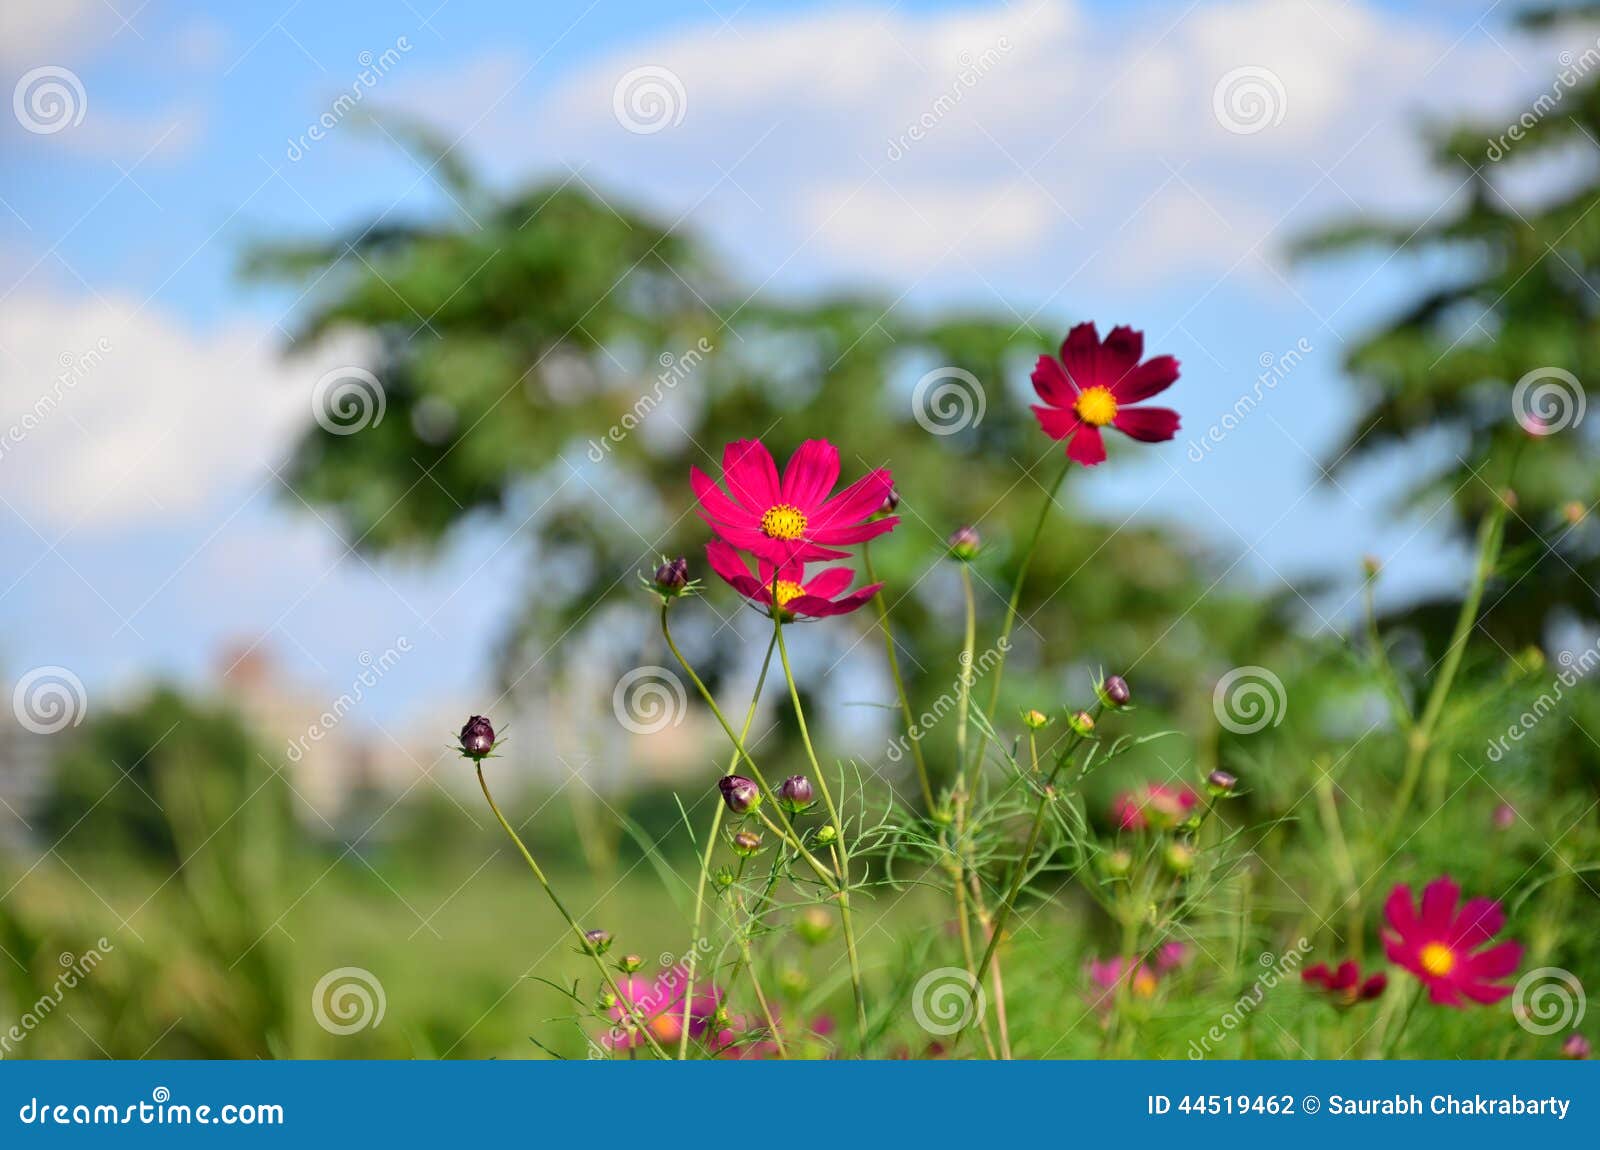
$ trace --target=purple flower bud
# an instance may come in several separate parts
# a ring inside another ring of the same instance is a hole
[[[473,715],[463,727],[459,736],[461,749],[465,756],[478,760],[490,754],[494,747],[496,740],[495,732],[489,719],[485,716]]]
[[[899,506],[900,498],[897,488],[891,486],[880,507],[879,514],[886,515],[893,514]]]
[[[759,787],[753,780],[738,775],[728,775],[717,781],[723,799],[729,811],[735,814],[742,815],[754,810],[760,805],[761,795]]]
[[[976,557],[981,547],[981,537],[975,528],[969,525],[959,528],[950,535],[947,542],[950,556],[961,561],[969,561]]]
[[[655,570],[654,579],[656,587],[663,592],[674,593],[682,590],[689,583],[687,558],[680,557],[663,563]]]
[[[1218,769],[1211,772],[1207,778],[1207,789],[1213,796],[1218,797],[1230,794],[1235,790],[1238,781],[1236,777],[1229,772]]]
[[[1131,690],[1125,679],[1118,675],[1113,675],[1106,678],[1102,686],[1102,691],[1107,702],[1112,706],[1120,708],[1126,706],[1131,699]]]
[[[810,807],[814,801],[814,791],[809,779],[802,775],[787,777],[780,786],[778,794],[781,804],[792,813],[798,813]]]
[[[603,954],[611,947],[612,938],[608,931],[601,929],[593,929],[584,932],[584,947],[587,952],[598,955]]]

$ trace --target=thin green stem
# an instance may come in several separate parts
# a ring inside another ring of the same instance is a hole
[[[705,904],[704,895],[712,858],[719,836],[725,804],[719,800],[714,803],[714,815],[701,859],[695,890],[691,955],[698,955]],[[741,731],[740,742],[747,738],[760,701],[775,646],[775,640],[769,642]],[[685,990],[682,1026],[679,1045],[679,1060],[686,1060],[690,1026],[690,1015],[696,978],[696,963],[691,959]],[[724,771],[724,776],[733,774],[738,762],[738,753],[736,749]]]
[[[480,759],[476,763],[478,781],[491,811],[514,843],[552,903],[573,932],[583,953],[591,957],[610,991],[616,998],[620,1008],[627,1013],[652,1050],[659,1058],[666,1059],[670,1057],[661,1047],[631,1002],[624,994],[615,977],[589,942],[582,927],[571,914],[554,890],[546,875],[514,829],[504,816],[490,793]]]
[[[884,639],[887,661],[902,712],[921,791],[928,811],[933,812],[935,803],[927,766],[916,730],[915,718],[900,670],[896,646],[885,595],[881,592],[873,597]],[[864,543],[862,547],[864,570],[869,584],[878,582],[871,557],[870,543]]]
[[[968,563],[962,561],[959,565],[963,591],[965,624],[963,647],[959,657],[958,720],[956,739],[958,769],[967,764],[968,727],[976,642],[976,613],[975,596]],[[971,768],[974,781],[979,772],[980,764]]]
[[[774,625],[780,656],[802,742],[817,779],[818,786],[835,833],[834,843],[839,864],[837,890],[845,945],[850,968],[860,1039],[865,1042],[867,1027],[864,988],[850,905],[850,876],[846,829],[833,799],[826,775],[819,762],[809,732],[798,690],[788,656],[782,621],[775,614]]]

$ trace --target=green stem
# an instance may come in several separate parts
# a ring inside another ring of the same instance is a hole
[[[916,733],[916,722],[900,669],[885,595],[881,591],[874,599],[885,644],[887,663],[895,686],[903,717],[920,786],[928,812],[933,812],[935,804],[930,779],[919,739]],[[864,570],[869,584],[878,582],[871,558],[870,543],[864,543],[862,547]]]
[[[967,735],[976,641],[976,616],[975,597],[968,563],[960,562],[960,571],[964,598],[965,624],[963,648],[959,657],[958,722],[956,738],[958,768],[963,768],[967,761]],[[977,775],[981,773],[981,761],[972,770],[974,788]],[[990,718],[992,722],[993,711],[991,707]]]
[[[589,943],[582,927],[571,914],[554,890],[547,877],[514,829],[503,815],[488,789],[480,758],[476,763],[478,781],[491,810],[522,855],[536,878],[555,907],[574,933],[581,950],[593,960],[611,993],[616,996],[620,1008],[632,1016],[632,1021],[657,1057],[664,1059],[671,1057],[660,1046],[631,1001],[623,993],[614,976],[601,957]]]
[[[850,968],[860,1038],[864,1043],[867,1029],[864,989],[850,905],[850,877],[846,830],[812,743],[783,635],[783,622],[774,613],[774,624],[780,657],[802,741],[817,779],[818,787],[836,835],[834,842],[839,864],[837,890],[845,945]]]
[[[1056,493],[1072,466],[1072,462],[1069,457],[1047,491],[1021,562],[1007,609],[1001,633],[997,643],[997,661],[994,669],[987,712],[991,716],[996,715],[1005,662],[1022,592],[1035,552]],[[981,734],[977,754],[980,761],[987,748],[988,737],[986,732]]]
[[[719,800],[714,802],[714,815],[701,860],[695,890],[691,955],[698,955],[705,903],[704,895],[712,857],[718,840],[725,804]],[[775,645],[775,640],[769,642],[742,728],[740,742],[747,738],[760,701]],[[684,1007],[679,1047],[679,1060],[686,1060],[690,1026],[690,1015],[695,984],[696,963],[691,959],[684,998]],[[738,752],[734,751],[723,776],[733,774],[738,762]]]

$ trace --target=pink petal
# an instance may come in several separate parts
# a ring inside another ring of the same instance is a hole
[[[1451,944],[1469,949],[1486,943],[1501,931],[1505,924],[1505,917],[1498,903],[1491,899],[1476,897],[1466,901],[1457,915],[1451,930]]]
[[[1031,409],[1035,414],[1044,433],[1051,438],[1058,441],[1065,439],[1079,426],[1080,420],[1074,411],[1069,408],[1051,407],[1032,405]]]
[[[1080,390],[1095,386],[1103,386],[1111,381],[1102,379],[1100,360],[1100,343],[1096,326],[1091,322],[1077,325],[1070,330],[1061,348],[1061,358],[1071,382]]]
[[[1467,969],[1472,977],[1482,979],[1491,979],[1507,977],[1515,971],[1522,958],[1523,950],[1521,944],[1514,942],[1506,942],[1470,956],[1467,963]]]
[[[1031,376],[1036,392],[1043,401],[1054,406],[1070,408],[1075,400],[1077,392],[1059,360],[1052,356],[1041,355]]]
[[[1394,887],[1385,904],[1385,914],[1390,925],[1403,937],[1408,937],[1416,930],[1417,922],[1412,892],[1408,884],[1399,884]]]
[[[887,533],[899,523],[898,517],[885,517],[885,518],[852,525],[841,526],[810,531],[813,542],[834,546],[843,546],[865,541]]]
[[[714,539],[706,545],[706,554],[708,563],[716,574],[745,597],[764,602],[768,601],[763,586],[750,572],[746,563],[734,548],[720,539]]]
[[[1143,334],[1127,326],[1117,326],[1108,334],[1102,346],[1101,361],[1107,373],[1111,387],[1115,395],[1117,383],[1136,368],[1143,354]]]
[[[820,530],[858,522],[874,514],[882,505],[893,484],[889,469],[876,469],[829,500],[809,516],[809,535],[816,535]]]
[[[792,456],[785,470],[781,485],[781,499],[807,513],[820,506],[828,497],[839,478],[840,460],[837,448],[826,440],[815,439],[805,441]]]
[[[1444,981],[1433,981],[1428,983],[1430,1000],[1435,1004],[1460,1008],[1465,1005],[1461,1002],[1459,988],[1452,984]]]
[[[836,600],[830,600],[812,595],[804,595],[791,600],[787,606],[789,610],[815,617],[827,617],[845,614],[856,610],[872,598],[884,585],[880,583],[867,586]]]
[[[1476,982],[1462,982],[1458,987],[1461,993],[1472,1000],[1481,1004],[1489,1005],[1500,1001],[1513,992],[1513,988],[1486,983]]]
[[[1179,378],[1179,362],[1172,356],[1160,356],[1134,368],[1118,379],[1112,386],[1112,393],[1119,403],[1131,404],[1147,399],[1165,390]]]
[[[699,467],[691,467],[691,486],[701,506],[702,517],[714,522],[718,521],[732,525],[754,527],[756,521],[750,512],[733,501]]]
[[[1448,876],[1442,876],[1432,882],[1424,889],[1419,922],[1424,929],[1442,936],[1448,936],[1460,894],[1460,887]]]
[[[1100,429],[1091,425],[1080,423],[1077,431],[1069,442],[1066,451],[1069,458],[1085,466],[1093,466],[1105,460],[1106,456],[1103,440]]]
[[[828,599],[832,599],[846,589],[855,576],[849,567],[833,567],[821,571],[804,583],[806,594]]]
[[[1120,407],[1113,421],[1113,426],[1133,438],[1143,442],[1160,442],[1172,439],[1178,430],[1180,423],[1179,413],[1171,409],[1157,407],[1153,408]]]
[[[729,491],[736,500],[758,515],[780,501],[780,486],[775,463],[765,446],[759,440],[740,440],[729,444],[724,448],[723,461],[724,481]]]

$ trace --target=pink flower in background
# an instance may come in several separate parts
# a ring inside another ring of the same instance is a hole
[[[1179,362],[1171,356],[1159,356],[1143,362],[1143,334],[1125,326],[1115,327],[1102,343],[1093,322],[1074,326],[1063,343],[1059,357],[1041,356],[1031,376],[1036,392],[1045,404],[1032,406],[1042,430],[1054,440],[1068,440],[1067,457],[1088,467],[1106,459],[1101,429],[1110,426],[1139,441],[1158,442],[1173,439],[1180,425],[1179,413],[1169,408],[1132,406],[1167,389],[1179,376]]]
[[[1319,987],[1334,998],[1338,1005],[1347,1006],[1381,997],[1387,986],[1387,975],[1381,971],[1362,978],[1358,963],[1348,960],[1339,965],[1338,970],[1332,970],[1324,963],[1315,964],[1302,972],[1302,981]]]
[[[1420,907],[1414,904],[1409,885],[1396,885],[1384,906],[1389,929],[1382,933],[1389,960],[1413,973],[1428,988],[1431,1002],[1456,1007],[1466,1006],[1464,999],[1483,1004],[1496,1003],[1510,994],[1512,988],[1495,982],[1513,973],[1522,957],[1522,946],[1513,940],[1483,949],[1505,926],[1505,916],[1497,901],[1479,897],[1460,903],[1460,888],[1447,876],[1432,881],[1423,892]]]
[[[1113,804],[1113,817],[1122,830],[1135,830],[1153,826],[1159,829],[1172,827],[1183,821],[1198,803],[1200,797],[1188,787],[1154,783],[1147,784],[1136,792],[1125,792],[1117,796]]]
[[[631,1025],[635,1012],[659,1043],[666,1045],[677,1043],[682,1035],[686,974],[682,967],[673,967],[652,980],[639,976],[625,976],[617,982],[622,996],[631,1009],[625,1009],[621,1002],[607,1011],[615,1026],[602,1038],[602,1044],[611,1049],[629,1049],[647,1044],[644,1034]],[[723,998],[723,991],[713,986],[696,993],[689,1010],[690,1037],[703,1037]]]

